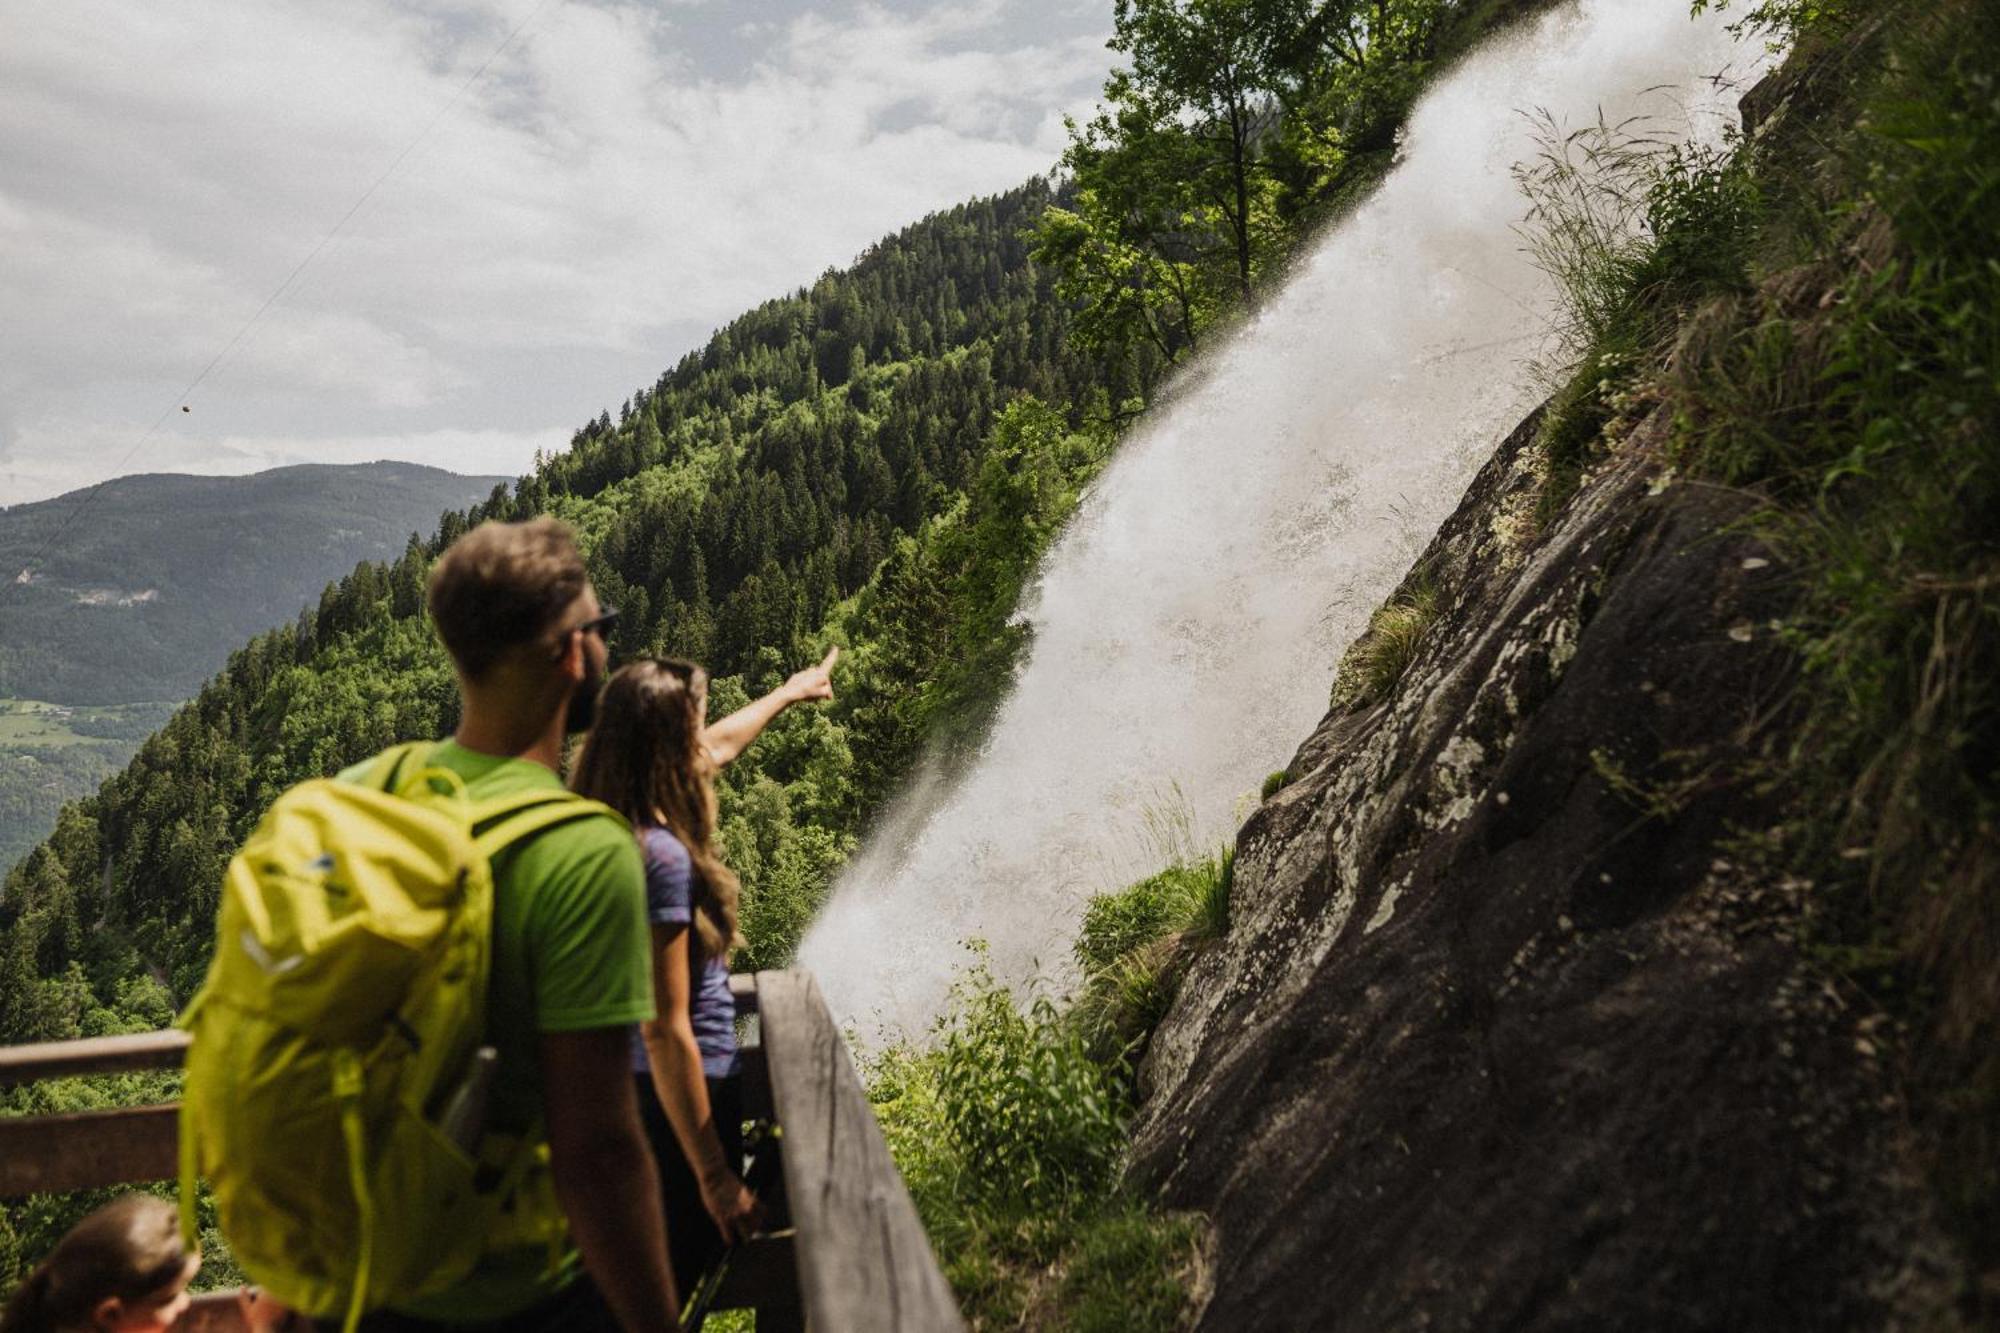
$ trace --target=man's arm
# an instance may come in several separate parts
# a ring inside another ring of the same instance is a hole
[[[829,676],[841,650],[836,645],[818,665],[796,672],[779,688],[703,729],[702,740],[717,766],[725,765],[738,756],[775,717],[791,704],[832,699],[833,693]]]
[[[679,1303],[668,1261],[660,1185],[639,1118],[626,1028],[616,1027],[542,1034],[539,1049],[554,1184],[589,1273],[627,1333],[659,1333],[679,1326]]]

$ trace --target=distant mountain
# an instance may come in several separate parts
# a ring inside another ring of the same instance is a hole
[[[407,463],[379,462],[359,465],[304,465],[233,478],[156,474],[122,477],[104,485],[92,499],[86,491],[0,510],[0,577],[14,581],[0,590],[0,695],[72,706],[187,699],[248,636],[290,620],[361,560],[399,556],[414,532],[433,533],[442,511],[461,511],[508,478],[472,477]],[[60,525],[61,536],[36,560]]]
[[[432,534],[443,511],[461,511],[509,479],[465,476],[414,464],[381,462],[359,465],[305,465],[232,478],[155,474],[116,478],[91,497],[84,491],[0,511],[0,875],[47,834],[63,804],[90,792],[129,761],[143,739],[220,669],[244,639],[294,618],[360,562],[400,556],[413,533]]]

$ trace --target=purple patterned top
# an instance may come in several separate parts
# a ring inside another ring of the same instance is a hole
[[[697,934],[692,928],[695,876],[688,850],[674,834],[662,827],[646,826],[638,831],[645,866],[648,922],[655,925],[682,924],[689,953],[693,986],[690,998],[691,1020],[706,1077],[728,1077],[740,1072],[740,1058],[735,1031],[735,1003],[728,989],[728,965],[721,958],[702,959]],[[649,1073],[650,1065],[643,1042],[635,1028],[632,1038],[632,1067],[636,1073]]]

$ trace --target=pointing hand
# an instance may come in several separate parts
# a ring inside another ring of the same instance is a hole
[[[803,669],[793,674],[786,682],[785,692],[793,702],[804,702],[831,700],[834,696],[830,678],[832,669],[841,651],[837,645],[831,648],[823,660],[815,666]]]

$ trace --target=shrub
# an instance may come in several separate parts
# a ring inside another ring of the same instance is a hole
[[[1036,995],[1023,1007],[981,967],[958,987],[954,1008],[940,1041],[937,1079],[943,1126],[962,1171],[960,1187],[967,1198],[998,1211],[1027,1214],[1059,1212],[1108,1188],[1121,1150],[1126,1111],[1111,1073],[1093,1059],[1075,1027],[1064,1022],[1046,996]]]
[[[976,964],[953,991],[952,1006],[931,1047],[899,1046],[876,1055],[866,1071],[870,1095],[891,1151],[973,1328],[1047,1327],[1168,1332],[1179,1324],[1198,1251],[1199,1225],[1191,1218],[1157,1216],[1119,1187],[1116,1177],[1131,1106],[1126,1081],[1085,1051],[1077,1026],[1042,996],[1020,1001]]]
[[[1831,30],[1850,21],[1856,8],[1855,0],[1754,0],[1728,29],[1735,34],[1764,33],[1776,48],[1791,45],[1807,32]],[[1709,10],[1724,11],[1731,9],[1730,0],[1694,0],[1692,10],[1697,15]]]

